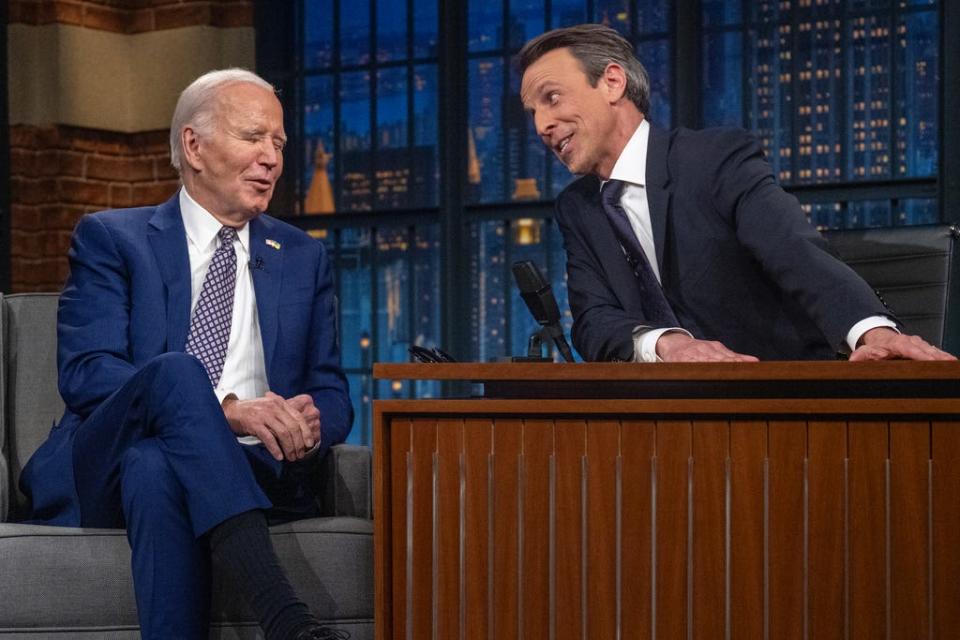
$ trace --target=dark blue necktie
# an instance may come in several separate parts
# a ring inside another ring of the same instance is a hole
[[[630,223],[626,213],[619,202],[626,183],[619,180],[610,180],[603,187],[601,193],[602,207],[622,248],[628,263],[632,269],[641,290],[645,318],[656,326],[681,326],[667,300]]]
[[[236,255],[233,244],[237,234],[234,228],[224,226],[218,233],[220,244],[215,253],[208,268],[197,304],[194,310],[186,346],[186,352],[196,356],[204,365],[213,386],[216,387],[223,370],[231,329],[236,276]]]

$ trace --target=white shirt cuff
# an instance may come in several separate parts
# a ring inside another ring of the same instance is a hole
[[[887,327],[899,332],[899,330],[894,322],[887,316],[871,316],[864,319],[855,324],[849,331],[847,335],[846,340],[851,352],[856,349],[860,339],[866,332],[872,329],[880,327]]]
[[[666,333],[673,332],[681,332],[691,337],[694,337],[689,332],[679,327],[673,328],[666,328],[643,330],[643,327],[638,327],[634,329],[633,337],[634,345],[634,361],[650,363],[662,361],[656,353],[656,344],[660,337]]]

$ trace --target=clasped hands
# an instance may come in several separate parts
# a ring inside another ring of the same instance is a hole
[[[912,335],[905,335],[886,327],[877,327],[866,332],[861,338],[856,350],[851,353],[849,360],[854,361],[897,359],[926,360],[956,360],[956,357],[931,345],[918,336]],[[732,351],[720,342],[695,339],[684,333],[678,332],[670,332],[661,336],[657,342],[656,351],[661,360],[665,362],[754,362],[759,361],[756,357]]]
[[[254,436],[259,439],[274,458],[279,461],[285,460],[292,462],[303,459],[321,440],[321,416],[310,395],[304,393],[288,399],[268,391],[263,397],[246,400],[240,400],[231,395],[223,400],[222,408],[232,431],[239,436]]]

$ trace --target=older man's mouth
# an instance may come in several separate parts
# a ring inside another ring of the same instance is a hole
[[[273,186],[273,181],[268,179],[262,179],[252,178],[247,181],[251,183],[258,189],[264,191],[271,189]]]

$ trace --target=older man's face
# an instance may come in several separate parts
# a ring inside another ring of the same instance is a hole
[[[283,149],[286,142],[281,104],[271,91],[251,83],[238,83],[225,86],[219,91],[218,102],[211,131],[198,133],[196,147],[198,160],[194,167],[195,173],[190,185],[190,194],[222,222],[239,226],[266,210],[283,168]]]

